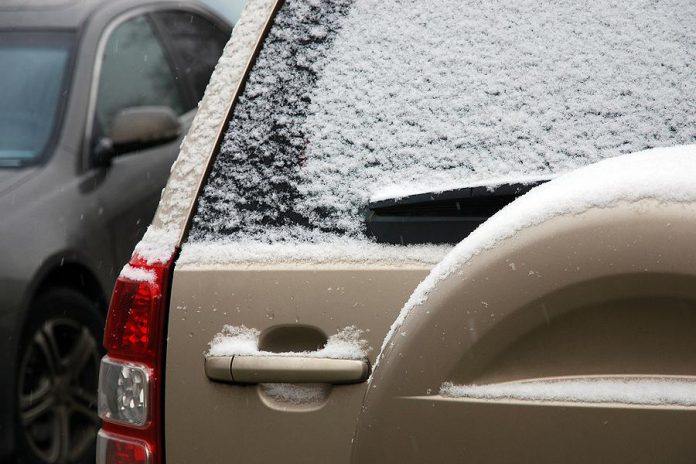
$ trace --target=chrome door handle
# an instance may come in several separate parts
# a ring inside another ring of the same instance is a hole
[[[205,372],[210,380],[239,384],[274,383],[314,383],[347,384],[364,382],[368,377],[370,372],[370,363],[366,360],[354,360],[304,357],[274,356],[239,356],[205,357]]]

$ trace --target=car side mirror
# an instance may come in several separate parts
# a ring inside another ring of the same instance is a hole
[[[120,111],[113,120],[110,136],[100,139],[94,151],[94,162],[98,165],[107,165],[113,157],[128,153],[136,150],[143,149],[162,144],[176,139],[180,135],[181,127],[176,114],[171,108],[164,106],[141,106],[126,108]]]

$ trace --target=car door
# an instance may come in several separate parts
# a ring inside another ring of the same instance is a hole
[[[403,260],[393,265],[377,260],[362,266],[326,263],[322,266],[283,264],[266,266],[261,263],[242,263],[210,267],[178,263],[174,272],[168,333],[166,374],[165,417],[166,458],[168,462],[226,462],[230,460],[261,463],[292,459],[304,462],[348,462],[354,428],[367,383],[298,385],[272,384],[242,386],[211,382],[205,374],[203,353],[213,338],[227,324],[261,331],[261,348],[274,352],[317,350],[341,330],[352,326],[363,331],[361,336],[372,349],[367,360],[372,363],[384,336],[402,304],[443,250],[437,248],[426,261]],[[270,137],[269,146],[280,149],[288,142],[288,133],[275,135],[266,128],[254,128],[252,136]],[[242,56],[227,58],[221,72],[229,72],[249,58]],[[295,94],[269,86],[267,94],[282,101],[286,96],[293,99]],[[272,168],[266,177],[254,177],[257,189],[262,189],[274,180]],[[205,128],[209,127],[225,115],[206,113]],[[275,173],[279,177],[294,165],[275,165]],[[269,115],[270,107],[264,105],[256,115]],[[214,171],[222,175],[228,167],[218,166]],[[239,162],[232,169],[244,169],[249,166]],[[240,23],[237,30],[248,30],[249,25]],[[211,94],[212,101],[219,101],[219,95]],[[275,54],[272,50],[267,57],[274,61]],[[267,20],[263,17],[257,20],[262,26]],[[215,143],[197,137],[198,142]],[[322,8],[334,8],[327,2]],[[178,198],[176,208],[183,206]],[[292,54],[283,57],[292,60]]]

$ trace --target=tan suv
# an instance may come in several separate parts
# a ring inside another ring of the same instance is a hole
[[[696,144],[695,74],[696,6],[692,1],[626,2],[453,1],[341,0],[249,0],[212,78],[163,195],[154,221],[118,280],[109,311],[100,379],[99,408],[103,422],[98,445],[98,463],[227,463],[518,462],[541,463],[693,462],[696,458]]]

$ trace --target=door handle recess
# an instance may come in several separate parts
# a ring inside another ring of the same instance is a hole
[[[210,380],[239,384],[276,383],[314,383],[347,384],[364,382],[368,378],[370,371],[370,363],[366,360],[355,360],[281,356],[252,356],[236,355],[238,356],[205,357],[205,373]]]

